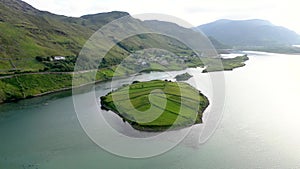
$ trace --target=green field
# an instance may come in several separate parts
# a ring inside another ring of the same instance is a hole
[[[101,104],[103,109],[110,110],[116,113],[132,126],[136,129],[146,131],[161,131],[169,129],[175,129],[187,127],[198,123],[202,123],[202,116],[204,111],[210,103],[207,98],[197,90],[188,84],[181,82],[172,82],[168,81],[154,80],[155,81],[141,82],[134,82],[133,84],[122,87],[117,90],[112,92],[105,96],[101,97]]]

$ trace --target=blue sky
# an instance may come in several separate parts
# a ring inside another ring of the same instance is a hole
[[[61,14],[69,16],[80,16],[85,14],[89,14],[112,11],[116,10],[129,12],[130,14],[155,13],[159,13],[166,14],[178,17],[186,21],[195,26],[213,21],[219,19],[266,19],[277,25],[287,27],[299,33],[300,33],[300,23],[298,22],[300,17],[299,2],[296,0],[220,0],[145,0],[88,0],[81,1],[77,0],[24,0],[35,7],[42,10],[46,10],[57,14]]]

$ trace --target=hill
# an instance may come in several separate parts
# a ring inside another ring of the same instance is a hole
[[[233,46],[238,47],[255,47],[288,46],[298,44],[300,43],[300,36],[295,32],[283,27],[274,25],[270,21],[256,19],[250,20],[230,20],[222,19],[217,21],[199,26],[196,29],[201,31],[207,35],[213,37],[224,44]]]
[[[212,46],[215,48],[218,53],[228,53],[228,51],[223,49],[230,49],[233,47],[222,43],[213,37],[211,36],[206,37],[201,34],[201,35],[196,32],[197,30],[185,28],[173,23],[161,21],[153,20],[148,20],[143,23],[146,27],[150,28],[153,30],[157,30],[162,31],[166,33],[168,33],[172,32],[172,34],[176,34],[177,37],[181,37],[182,40],[183,38],[185,42],[189,41],[189,46],[192,46],[199,47],[203,49],[208,49],[212,48]],[[181,35],[186,35],[187,33],[189,36],[183,36]],[[216,55],[216,53],[214,53],[210,55]],[[181,46],[182,48],[186,48],[187,47]],[[205,40],[207,39],[211,42],[207,43],[209,41]]]
[[[83,16],[78,18],[56,15],[45,11],[41,11],[20,0],[0,0],[0,45],[0,69],[2,73],[13,72],[17,71],[24,72],[34,72],[52,68],[34,59],[38,56],[44,58],[52,56],[77,56],[87,39],[100,28],[104,25],[114,20],[124,16],[130,16],[130,21],[143,28],[142,21],[132,18],[128,13],[116,11]],[[142,48],[162,46],[175,53],[186,53],[186,49],[178,48],[175,44],[182,45],[167,37],[158,37],[154,35],[146,35],[142,37],[137,36],[129,39],[123,43],[119,43],[112,51],[108,57],[107,61],[115,60],[113,62],[121,61],[123,57],[132,51],[129,50],[137,50]],[[143,46],[139,45],[143,41]]]
[[[88,15],[80,17],[69,17],[53,14],[46,11],[41,11],[20,0],[0,0],[0,103],[5,102],[9,102],[41,95],[57,91],[70,89],[75,86],[79,86],[97,81],[102,81],[111,79],[114,77],[124,77],[139,72],[180,70],[190,67],[207,66],[206,72],[228,70],[243,66],[243,62],[248,58],[246,56],[235,60],[226,59],[218,60],[216,51],[212,49],[212,45],[208,43],[206,37],[190,29],[184,28],[173,23],[157,21],[143,21],[133,18],[126,12],[115,11],[111,12]],[[126,16],[126,21],[120,23],[102,33],[106,37],[105,41],[97,39],[97,45],[89,45],[97,51],[88,50],[93,55],[83,55],[89,57],[79,58],[83,61],[78,72],[73,73],[74,67],[79,53],[86,42],[96,31],[108,23],[114,20]],[[158,29],[162,34],[150,33],[132,36],[119,42],[118,38],[118,27],[135,33],[141,30],[148,32],[157,32]],[[184,44],[175,38],[164,35],[170,33],[185,40],[188,44]],[[200,53],[204,56],[215,56],[213,57],[207,57],[200,60],[195,52]],[[117,42],[112,48],[108,48],[107,39],[111,42]],[[196,51],[190,49],[186,45],[197,46]],[[99,64],[97,59],[99,55],[104,57]],[[109,49],[109,53],[98,53],[107,49]],[[96,75],[91,71],[97,69]],[[162,50],[148,50],[157,48]],[[78,75],[78,79],[74,78],[74,75]],[[218,63],[224,62],[224,66]],[[197,36],[201,38],[194,38]]]

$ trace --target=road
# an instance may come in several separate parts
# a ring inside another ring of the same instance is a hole
[[[0,79],[6,79],[20,76],[25,75],[38,75],[53,74],[72,74],[70,75],[77,74],[86,73],[90,72],[97,71],[96,69],[92,70],[88,70],[73,72],[38,72],[28,73],[16,74],[4,76],[0,76]]]

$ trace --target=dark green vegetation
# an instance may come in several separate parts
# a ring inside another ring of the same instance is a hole
[[[253,20],[229,20],[223,19],[214,22],[202,25],[196,28],[196,29],[200,30],[206,34],[207,36],[211,36],[221,42],[231,46],[236,49],[247,50],[256,50],[269,52],[280,53],[299,53],[300,49],[292,47],[292,45],[300,44],[300,36],[295,32],[283,27],[274,25],[268,21],[255,19]]]
[[[101,98],[102,109],[111,110],[117,114],[130,124],[136,129],[146,131],[161,131],[169,129],[176,129],[190,126],[202,122],[202,116],[204,111],[210,103],[207,98],[197,90],[188,84],[180,82],[177,83],[168,81],[154,80],[155,81],[141,82],[135,82],[131,85],[125,86],[102,97]]]
[[[12,78],[1,79],[0,82],[0,102],[4,102],[15,101],[26,98],[30,98],[31,97],[36,96],[42,93],[46,93],[50,91],[56,91],[61,90],[65,88],[70,88],[72,85],[72,75],[70,74],[37,74],[35,75],[24,75],[16,76]]]
[[[38,61],[44,65],[44,69],[38,71],[40,71],[40,72],[44,71],[59,72],[70,72],[74,71],[74,68],[77,58],[76,56],[67,56],[63,58],[65,59],[59,60],[55,60],[55,57],[43,57],[37,56],[36,59]]]
[[[178,75],[174,78],[178,81],[184,81],[188,80],[192,77],[194,77],[188,73],[185,73],[183,74]]]

